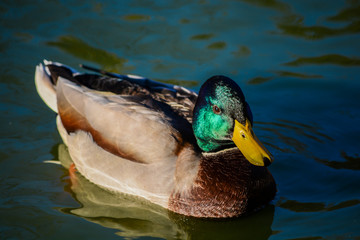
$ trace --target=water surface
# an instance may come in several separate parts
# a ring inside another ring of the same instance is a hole
[[[340,1],[262,0],[214,1],[210,0],[186,1],[81,1],[56,0],[48,1],[5,0],[0,3],[0,122],[0,239],[134,239],[360,239],[360,126],[360,2],[356,0]],[[69,158],[56,129],[54,115],[38,97],[33,80],[35,65],[45,58],[77,67],[81,63],[96,66],[109,71],[138,74],[160,81],[178,84],[197,90],[206,79],[215,74],[224,74],[234,79],[242,88],[253,110],[256,133],[275,157],[275,161],[269,168],[277,182],[278,192],[274,201],[262,211],[247,217],[218,221],[182,217],[145,202],[122,196],[114,196],[91,184],[76,173],[71,179],[67,170],[53,161]]]

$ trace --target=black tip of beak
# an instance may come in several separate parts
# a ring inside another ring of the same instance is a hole
[[[271,162],[269,158],[265,157],[263,158],[264,164],[264,166],[267,167],[271,164]]]

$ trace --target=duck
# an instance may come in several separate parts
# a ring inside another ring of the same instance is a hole
[[[56,112],[56,125],[62,139],[68,150],[76,170],[90,182],[114,194],[125,194],[160,206],[174,213],[197,218],[229,218],[247,215],[262,209],[274,199],[277,190],[275,180],[267,167],[273,162],[273,157],[255,135],[253,129],[253,116],[251,110],[239,85],[231,78],[221,75],[212,76],[202,84],[198,93],[181,86],[163,83],[135,75],[124,75],[108,72],[88,66],[82,65],[86,71],[80,72],[62,63],[45,60],[35,67],[35,83],[38,94],[49,108]]]

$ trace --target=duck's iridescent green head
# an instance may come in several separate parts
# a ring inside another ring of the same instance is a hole
[[[240,87],[234,81],[227,77],[223,76],[214,76],[206,81],[202,86],[200,90],[193,114],[193,130],[199,146],[204,152],[213,152],[232,147],[236,145],[240,150],[249,162],[255,165],[266,166],[272,162],[272,156],[255,136],[251,128],[253,123],[252,114],[249,106]]]

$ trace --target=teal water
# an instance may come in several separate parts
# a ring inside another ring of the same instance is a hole
[[[188,1],[81,1],[55,0],[51,1],[1,0],[0,6],[0,239],[256,239],[360,239],[360,23],[360,1],[354,0],[343,1],[261,0],[214,1],[210,0]],[[61,62],[75,67],[82,63],[121,73],[133,73],[161,81],[180,84],[195,90],[211,75],[224,74],[234,79],[242,88],[253,111],[255,123],[254,130],[276,159],[269,168],[277,182],[278,192],[274,201],[263,210],[248,217],[220,221],[192,219],[179,216],[152,205],[122,196],[114,196],[94,186],[78,175],[74,176],[78,183],[73,185],[66,169],[50,160],[67,159],[67,152],[56,130],[54,115],[38,97],[33,80],[35,66],[44,58]]]

